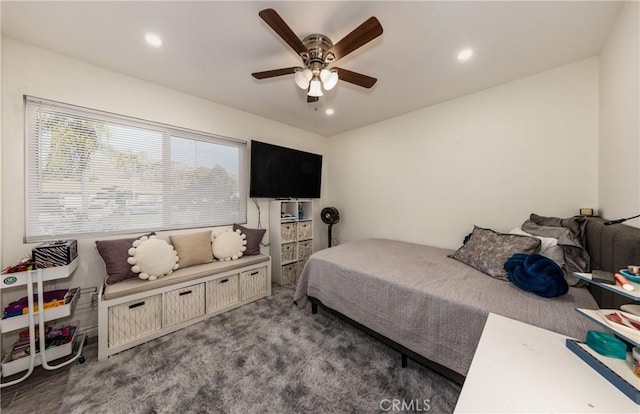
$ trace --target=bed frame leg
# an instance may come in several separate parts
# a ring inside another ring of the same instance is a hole
[[[402,368],[406,368],[407,367],[408,359],[406,354],[401,354],[402,358],[402,360],[401,364]]]
[[[312,303],[312,314],[317,314],[318,310],[318,305],[316,303]]]

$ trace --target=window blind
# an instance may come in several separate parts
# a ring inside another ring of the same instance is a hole
[[[26,241],[36,241],[78,237],[217,226],[246,222],[246,142],[60,103],[26,96]]]

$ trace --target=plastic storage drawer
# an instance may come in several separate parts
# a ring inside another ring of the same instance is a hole
[[[297,225],[297,240],[301,241],[304,240],[308,240],[313,238],[313,222],[311,221],[308,221],[304,222],[298,222]]]
[[[238,274],[207,282],[206,291],[206,312],[209,313],[233,304],[239,302],[239,295]]]
[[[313,252],[313,243],[310,239],[309,241],[299,242],[298,245],[298,260],[301,261],[305,260],[309,258]]]
[[[266,294],[267,290],[267,267],[257,269],[243,272],[239,273],[240,298],[243,301]]]
[[[108,310],[109,315],[108,320],[108,347],[118,346],[152,333],[161,329],[162,325],[162,295],[152,296],[110,307]]]
[[[163,327],[174,325],[193,318],[204,315],[205,309],[204,283],[198,284],[164,293],[164,302]]]
[[[281,224],[281,243],[288,243],[295,242],[296,240],[296,223],[283,223],[285,224]]]
[[[281,245],[281,255],[282,259],[281,259],[283,264],[294,262],[296,261],[296,243],[290,243],[286,244]]]
[[[293,263],[286,265],[282,266],[282,284],[284,285],[288,285],[292,284],[296,281],[297,267],[297,263]]]

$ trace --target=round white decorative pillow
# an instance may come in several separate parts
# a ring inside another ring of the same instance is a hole
[[[243,253],[246,249],[246,235],[241,233],[239,229],[235,231],[230,229],[213,236],[212,245],[212,251],[215,258],[221,261],[230,260],[236,260],[243,255]]]
[[[157,238],[154,234],[150,237],[144,236],[133,242],[133,246],[128,252],[130,256],[127,261],[132,267],[132,272],[137,273],[140,279],[147,280],[155,280],[163,276],[170,274],[179,267],[177,254],[173,247],[165,241]]]

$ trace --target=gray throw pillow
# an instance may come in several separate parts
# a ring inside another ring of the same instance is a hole
[[[238,224],[233,224],[233,231],[240,230],[242,234],[246,234],[246,249],[243,253],[244,256],[253,255],[260,255],[260,244],[265,233],[267,229],[253,229],[244,227]]]
[[[541,242],[537,238],[523,235],[505,234],[494,231],[490,229],[486,229],[474,226],[474,229],[468,241],[449,257],[453,258],[497,279],[508,281],[508,276],[504,266],[506,262],[513,254],[518,253],[532,254],[539,248]]]
[[[105,264],[106,271],[107,275],[105,284],[110,285],[129,278],[136,278],[139,276],[131,271],[131,265],[126,261],[129,257],[128,251],[132,246],[134,241],[140,237],[121,239],[111,240],[96,240],[95,242],[97,249]]]
[[[583,216],[575,216],[567,218],[548,217],[542,216],[532,213],[530,216],[530,220],[534,223],[540,226],[561,227],[569,229],[575,236],[581,245],[585,245],[585,237],[587,218]]]

